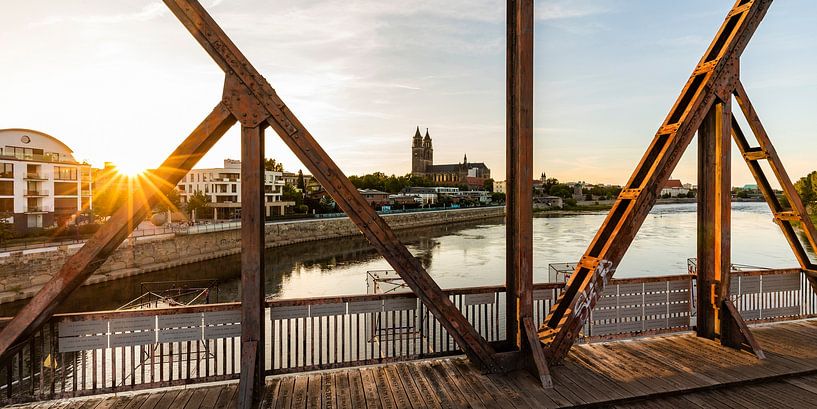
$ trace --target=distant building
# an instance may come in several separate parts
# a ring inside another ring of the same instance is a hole
[[[359,192],[370,205],[375,206],[389,205],[389,193],[380,191],[375,189],[358,189]]]
[[[563,208],[563,198],[556,196],[542,195],[544,196],[535,196],[534,200],[533,209]]]
[[[15,231],[22,233],[33,228],[46,228],[65,225],[76,221],[76,217],[81,211],[92,207],[92,173],[90,164],[80,163],[74,158],[72,150],[58,139],[45,133],[28,129],[2,129],[0,133],[0,212],[5,213],[13,224]]]
[[[214,219],[234,219],[240,217],[241,201],[241,185],[240,174],[241,164],[240,160],[224,159],[224,168],[191,169],[177,185],[177,189],[182,203],[187,203],[198,190],[211,198],[212,214],[204,214],[196,215],[197,218]],[[265,217],[285,214],[285,208],[296,203],[282,201],[281,196],[284,183],[282,172],[265,171],[264,192]]]
[[[493,192],[496,193],[506,193],[507,185],[507,181],[502,180],[504,181],[494,181],[493,186]]]
[[[472,188],[482,189],[485,181],[490,179],[490,170],[483,162],[469,163],[466,154],[462,163],[434,165],[433,160],[433,150],[432,141],[427,130],[425,136],[421,135],[418,127],[413,138],[412,149],[412,176],[425,177],[441,185],[466,185]]]
[[[426,205],[436,204],[438,197],[438,193],[435,188],[427,187],[407,187],[402,190],[400,194],[415,196],[421,199],[421,204]]]
[[[669,179],[664,185],[661,191],[661,195],[664,196],[668,195],[671,197],[684,197],[689,193],[689,188],[685,187],[680,180],[674,179]]]

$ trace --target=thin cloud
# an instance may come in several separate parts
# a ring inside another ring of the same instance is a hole
[[[129,13],[121,13],[106,15],[63,16],[51,16],[34,25],[48,25],[69,22],[84,24],[116,24],[126,22],[142,22],[151,20],[165,15],[170,12],[165,5],[160,2],[151,2],[138,11]]]

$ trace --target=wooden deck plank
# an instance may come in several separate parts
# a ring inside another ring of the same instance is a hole
[[[321,409],[322,393],[322,375],[313,373],[308,375],[307,389],[306,393],[307,399],[307,409]]]
[[[208,390],[207,388],[195,388],[186,404],[182,407],[185,409],[200,409],[202,405],[204,399],[207,394]]]
[[[171,402],[172,404],[181,392],[178,390],[170,390],[165,392],[160,400],[156,404],[152,409],[167,409],[171,408]]]
[[[367,409],[383,408],[381,401],[373,375],[371,372],[370,368],[359,368],[358,370],[364,393]]]
[[[223,408],[228,406],[233,400],[234,396],[237,395],[237,384],[233,383],[226,386],[219,395],[218,400],[215,406],[217,408]]]
[[[362,408],[367,407],[366,401],[366,397],[362,383],[360,372],[356,369],[352,369],[347,372],[348,379],[349,377],[350,391],[352,402],[353,408]]]
[[[411,401],[407,392],[404,386],[400,381],[393,367],[387,366],[377,368],[384,378],[386,383],[389,388],[398,409],[412,409]]]
[[[488,409],[488,406],[486,406],[471,386],[464,382],[459,375],[459,371],[451,365],[449,361],[445,360],[436,362],[432,367],[436,370],[439,375],[451,381],[450,385],[467,401],[468,406],[474,409]]]
[[[225,388],[217,387],[211,387],[207,388],[207,392],[202,400],[200,407],[202,409],[212,409],[216,408],[216,404],[219,396]]]
[[[353,409],[352,396],[349,382],[348,371],[338,371],[333,374],[333,380],[336,387],[335,399],[338,409]]]
[[[424,407],[438,409],[443,407],[438,399],[434,395],[430,386],[425,378],[417,376],[414,370],[416,368],[414,365],[405,363],[398,363],[396,368],[404,384],[407,384],[406,388],[410,388],[410,384],[413,384],[416,388],[422,400],[416,401],[415,407],[426,405]]]
[[[468,405],[464,398],[457,392],[453,391],[448,383],[448,380],[439,378],[435,370],[428,361],[424,361],[417,364],[421,372],[431,384],[434,391],[441,398],[441,402],[446,402],[449,407],[460,408],[467,408]]]
[[[290,406],[291,409],[302,409],[306,408],[307,398],[308,376],[295,376],[294,379],[294,384],[292,398]]]
[[[335,383],[334,378],[332,373],[323,373],[321,376],[322,390],[321,409],[337,409],[336,392],[337,387]]]
[[[396,398],[394,396],[389,386],[382,366],[380,367],[368,368],[374,380],[382,405],[384,409],[393,409],[397,408]]]

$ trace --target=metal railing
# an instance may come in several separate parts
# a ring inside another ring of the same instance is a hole
[[[49,191],[47,190],[25,190],[24,193],[25,196],[47,196],[49,195]]]
[[[68,397],[233,379],[238,379],[240,370],[240,303],[227,303],[169,308],[97,312],[55,315],[44,327],[24,342],[14,347],[0,365],[0,403]],[[453,339],[413,293],[393,293],[267,301],[265,311],[266,356],[265,368],[268,375],[382,363],[459,354],[460,350]],[[611,280],[580,334],[580,342],[632,337],[689,330],[695,325],[694,302],[694,275],[671,276]],[[749,322],[817,317],[817,298],[798,269],[739,271],[733,279],[735,305]],[[483,337],[492,344],[505,341],[505,286],[487,286],[446,290],[447,295]],[[544,319],[563,287],[563,283],[534,284],[534,319],[538,322]]]

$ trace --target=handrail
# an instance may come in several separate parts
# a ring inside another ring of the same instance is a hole
[[[14,346],[0,365],[0,404],[36,399],[76,396],[237,379],[240,371],[240,302],[229,303],[55,314],[34,336]],[[264,364],[267,375],[336,368],[459,354],[456,343],[424,305],[410,292],[267,300],[265,304],[265,331],[272,335]],[[694,275],[682,275],[612,279],[581,332],[580,343],[689,330],[694,324]],[[817,298],[797,268],[734,272],[735,306],[749,323],[764,322],[817,316]],[[504,343],[505,335],[500,326],[505,314],[505,285],[444,289],[454,304],[489,343]],[[536,283],[534,289],[534,320],[543,319],[564,287],[564,283]],[[0,328],[12,318],[0,318]]]

